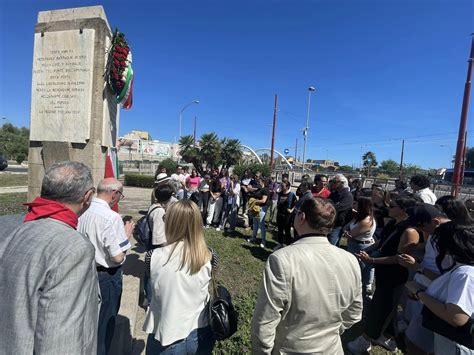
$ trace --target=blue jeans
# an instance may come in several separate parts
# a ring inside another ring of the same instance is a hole
[[[259,227],[260,227],[260,231],[262,242],[264,245],[266,242],[266,230],[265,219],[267,210],[267,206],[262,206],[262,207],[258,216],[253,217],[253,239],[256,239]]]
[[[342,226],[336,226],[338,227],[333,227],[333,228],[327,237],[330,243],[337,246],[339,243],[340,237],[342,233]]]
[[[185,339],[179,340],[167,346],[163,346],[159,341],[155,339],[154,334],[149,334],[147,341],[146,352],[147,355],[154,355],[158,354],[169,355],[203,355],[212,354],[215,342],[214,334],[210,326],[193,330]]]
[[[373,264],[366,264],[359,262],[361,268],[362,282],[363,290],[364,294],[367,291],[368,287],[372,285],[374,280],[374,268]],[[347,246],[347,251],[353,254],[359,253],[361,251],[366,249],[373,244],[362,244],[356,243],[348,239]]]
[[[98,276],[102,302],[100,308],[98,328],[98,344],[97,351],[98,355],[105,355],[109,352],[115,329],[116,320],[120,305],[122,290],[122,270],[120,266],[113,275],[103,271],[98,271]]]

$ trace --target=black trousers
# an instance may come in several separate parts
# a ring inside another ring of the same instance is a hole
[[[277,213],[277,219],[278,237],[278,241],[280,244],[284,244],[288,245],[292,243],[291,233],[292,221],[291,214],[285,214]]]
[[[376,289],[370,304],[364,329],[364,331],[370,338],[375,339],[379,338],[383,334],[385,333],[391,336],[396,336],[395,326],[397,306],[404,289],[404,284],[394,286],[376,282]]]
[[[200,198],[199,205],[200,208],[202,208],[202,217],[205,224],[205,222],[207,216],[207,212],[209,199],[209,195],[210,195],[209,191],[203,192],[201,191],[199,194]]]

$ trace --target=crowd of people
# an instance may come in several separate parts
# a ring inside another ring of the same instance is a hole
[[[403,334],[407,354],[474,354],[472,336],[474,312],[474,226],[470,211],[460,199],[449,196],[436,198],[426,177],[415,175],[407,182],[397,180],[394,190],[385,190],[382,185],[363,186],[362,181],[337,174],[330,179],[327,175],[304,176],[295,190],[285,174],[278,179],[247,171],[240,177],[225,169],[208,171],[200,177],[193,168],[189,174],[180,165],[172,175],[163,170],[157,174],[147,215],[151,236],[145,261],[145,289],[147,312],[144,329],[149,334],[146,354],[211,354],[216,340],[209,322],[209,285],[218,265],[218,254],[206,245],[205,228],[213,228],[235,237],[238,223],[253,228],[247,242],[267,248],[267,227],[274,225],[278,243],[266,262],[251,325],[252,352],[256,354],[295,353],[344,354],[340,334],[362,320],[363,334],[345,345],[353,353],[365,353],[377,344],[390,351],[396,350],[396,338]],[[110,351],[122,290],[122,268],[135,224],[112,210],[113,206],[124,198],[122,183],[112,178],[104,179],[94,188],[89,168],[80,163],[63,161],[46,170],[40,197],[27,204],[30,210],[18,227],[18,220],[8,221],[0,234],[0,353],[69,354],[106,354]]]

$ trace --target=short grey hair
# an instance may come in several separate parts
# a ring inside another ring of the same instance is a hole
[[[336,174],[335,177],[336,178],[340,181],[341,181],[344,188],[348,188],[349,186],[348,179],[342,174]]]
[[[115,179],[111,178],[107,178],[100,181],[97,187],[97,192],[98,194],[106,192],[110,192],[122,189],[123,187],[122,183],[119,181]]]
[[[93,188],[93,179],[90,169],[83,163],[72,161],[65,161],[63,162],[55,163],[46,171],[42,182],[41,193],[41,197],[63,203],[80,203],[87,191]]]

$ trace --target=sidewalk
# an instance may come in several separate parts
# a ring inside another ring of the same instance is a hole
[[[145,349],[147,334],[141,330],[145,319],[145,311],[138,306],[139,300],[140,283],[144,269],[144,262],[145,250],[139,246],[135,245],[135,240],[131,238],[132,248],[128,251],[126,261],[124,265],[123,291],[121,301],[121,305],[114,335],[113,346],[110,353],[116,355],[125,355],[132,354],[136,355],[145,353]],[[123,192],[125,197],[120,203],[119,212],[122,215],[132,215],[135,222],[142,216],[137,212],[140,210],[147,210],[150,204],[151,188],[125,187]]]
[[[0,187],[0,194],[19,193],[26,193],[28,190],[28,186],[9,186],[7,187]]]

